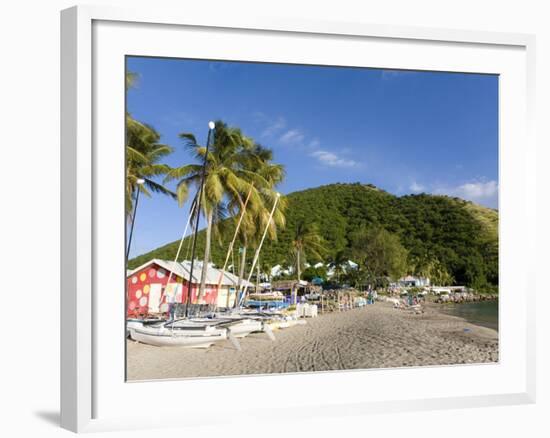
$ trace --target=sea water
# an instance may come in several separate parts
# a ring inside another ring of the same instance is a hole
[[[484,301],[480,302],[476,302],[457,304],[452,303],[439,305],[439,311],[455,316],[461,317],[465,319],[470,323],[494,329],[498,331],[498,301]]]

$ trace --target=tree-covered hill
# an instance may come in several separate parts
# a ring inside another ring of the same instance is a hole
[[[279,231],[277,241],[266,241],[261,253],[261,266],[288,265],[293,231],[298,223],[308,222],[317,224],[326,249],[323,262],[334,260],[338,253],[349,251],[352,244],[351,239],[358,231],[373,227],[382,228],[398,237],[402,244],[408,251],[410,273],[420,273],[422,266],[435,260],[451,274],[455,283],[481,288],[498,284],[498,212],[458,198],[423,194],[398,197],[370,185],[357,184],[333,184],[287,194],[286,227]],[[175,241],[129,261],[129,268],[135,267],[152,258],[173,259],[179,242]],[[225,239],[218,238],[212,244],[212,261],[218,265],[222,265],[232,233],[232,224],[224,228]],[[202,254],[204,246],[204,231],[198,235],[198,255]],[[181,258],[189,257],[187,250],[188,242],[184,242]],[[318,260],[307,260],[312,264]]]

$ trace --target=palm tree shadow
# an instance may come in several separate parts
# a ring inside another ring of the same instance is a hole
[[[36,411],[35,414],[36,416],[45,422],[55,426],[59,426],[60,424],[60,413],[57,411]]]

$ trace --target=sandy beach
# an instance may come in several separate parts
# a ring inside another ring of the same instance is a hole
[[[498,334],[495,330],[471,324],[461,318],[440,313],[435,306],[426,306],[423,315],[395,309],[388,303],[377,304],[344,312],[335,312],[307,320],[308,324],[275,331],[276,341],[272,341],[263,333],[252,334],[241,340],[242,351],[236,351],[229,341],[217,344],[206,350],[150,346],[127,340],[127,377],[129,381],[139,380],[295,372],[456,364],[498,362]]]

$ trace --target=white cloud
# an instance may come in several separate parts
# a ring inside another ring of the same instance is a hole
[[[415,181],[409,186],[410,191],[413,193],[420,193],[424,191],[425,191],[425,186],[421,185]]]
[[[312,140],[311,140],[308,146],[313,149],[315,149],[319,147],[320,145],[320,141],[318,139],[314,139]]]
[[[266,128],[262,131],[261,136],[264,137],[272,137],[276,135],[283,130],[286,126],[286,120],[282,117],[278,117],[272,120],[268,120]]]
[[[322,149],[321,141],[315,137],[310,137],[304,133],[301,129],[289,127],[285,118],[281,116],[274,118],[269,117],[263,112],[258,111],[252,114],[258,124],[265,126],[260,136],[273,140],[277,139],[280,144],[289,147],[308,153],[317,160],[320,164],[332,167],[349,168],[361,166],[359,162],[345,158],[333,152]],[[348,148],[340,148],[339,151],[345,154],[353,152]]]
[[[475,200],[491,198],[498,194],[498,183],[493,180],[489,181],[471,182],[461,185],[456,189],[457,193],[462,194],[463,198]]]
[[[498,207],[498,182],[494,180],[476,180],[464,183],[454,187],[439,187],[434,189],[433,192],[437,194],[443,194],[457,197],[479,203],[494,208]]]
[[[286,132],[282,135],[281,136],[279,140],[283,143],[289,145],[294,145],[302,143],[305,137],[303,133],[298,129],[291,129]]]
[[[339,156],[332,152],[321,150],[317,150],[310,155],[316,158],[320,163],[332,167],[355,167],[359,164],[352,160],[347,159],[339,157]]]

